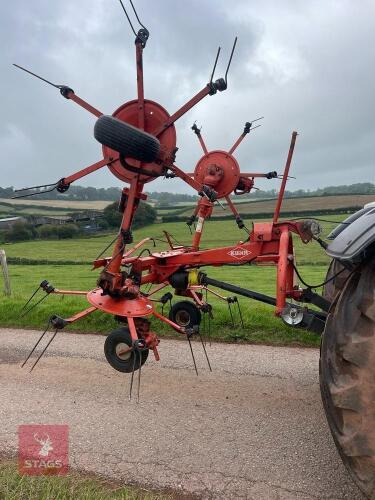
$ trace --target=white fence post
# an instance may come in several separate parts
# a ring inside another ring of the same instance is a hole
[[[11,294],[10,278],[7,264],[5,251],[0,249],[0,265],[2,268],[2,270],[4,278],[4,291],[7,296],[10,296]]]

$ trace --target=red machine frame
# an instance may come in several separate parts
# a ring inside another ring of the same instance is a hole
[[[227,89],[227,75],[237,38],[233,46],[225,77],[212,82],[214,72],[209,83],[171,116],[157,103],[145,99],[143,81],[143,51],[148,38],[148,31],[144,28],[138,32],[135,40],[137,79],[137,99],[124,104],[113,113],[113,117],[150,134],[159,141],[160,149],[156,160],[148,164],[133,158],[125,158],[118,152],[103,143],[103,159],[51,185],[60,192],[66,191],[72,183],[105,166],[119,179],[130,184],[129,188],[123,188],[120,205],[123,209],[122,222],[111,257],[96,260],[93,268],[102,268],[97,288],[88,292],[56,289],[48,284],[41,287],[48,293],[79,295],[86,295],[90,307],[66,319],[55,316],[51,319],[56,331],[98,310],[114,315],[122,321],[127,322],[134,345],[142,338],[146,347],[153,350],[158,360],[157,346],[159,342],[157,335],[150,330],[150,322],[144,319],[151,315],[168,324],[179,333],[191,335],[190,331],[157,312],[150,296],[141,291],[141,286],[150,283],[158,285],[152,294],[171,283],[176,274],[181,273],[187,280],[185,288],[176,292],[191,297],[201,308],[203,304],[200,291],[207,287],[198,271],[199,267],[249,263],[277,265],[275,312],[279,316],[287,303],[287,299],[302,300],[302,290],[294,284],[293,249],[292,233],[297,234],[305,244],[312,239],[313,235],[308,224],[290,221],[279,222],[279,216],[296,140],[297,133],[293,132],[277,204],[272,222],[255,224],[246,241],[230,246],[205,250],[199,249],[204,222],[211,215],[215,201],[224,197],[234,216],[239,227],[244,227],[239,214],[230,197],[232,191],[238,194],[249,192],[253,187],[255,177],[271,177],[267,174],[241,172],[233,153],[253,125],[247,123],[243,132],[228,152],[220,150],[209,152],[198,129],[193,127],[205,154],[199,161],[193,174],[188,174],[175,165],[176,141],[175,122],[205,97]],[[146,257],[133,256],[135,251],[151,239],[146,238],[126,251],[126,246],[132,243],[131,227],[133,218],[140,200],[144,200],[148,197],[143,192],[144,184],[161,175],[179,177],[201,195],[193,217],[198,219],[191,246],[170,246],[169,250],[153,253]],[[104,114],[79,97],[70,87],[52,84],[46,80],[41,79],[60,89],[60,93],[100,119]]]

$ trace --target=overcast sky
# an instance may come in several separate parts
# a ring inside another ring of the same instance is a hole
[[[283,0],[204,0],[134,0],[139,16],[151,33],[144,55],[145,97],[157,101],[172,113],[207,83],[218,44],[223,48],[215,77],[223,76],[234,36],[238,35],[238,43],[229,77],[229,90],[206,98],[177,122],[178,165],[191,172],[202,153],[190,127],[195,120],[200,125],[209,149],[228,149],[241,132],[245,122],[265,115],[261,127],[248,136],[235,153],[243,171],[282,171],[293,129],[299,132],[291,174],[297,177],[289,182],[289,189],[324,187],[328,185],[375,181],[375,0]],[[71,86],[77,94],[107,114],[136,96],[134,53],[134,39],[118,0],[14,0],[2,3],[0,41],[2,46],[0,143],[2,155],[0,186],[24,186],[52,182],[100,159],[102,149],[92,136],[95,117],[60,95],[57,90],[14,68],[11,63],[18,63],[54,82]],[[97,187],[121,186],[105,167],[101,172],[92,174],[78,183]],[[167,181],[159,179],[147,185],[146,190],[192,192],[182,181]],[[260,181],[257,186],[266,189],[278,186],[279,180]]]

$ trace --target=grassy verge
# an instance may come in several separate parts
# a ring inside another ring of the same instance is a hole
[[[84,500],[105,500],[109,499],[134,500],[163,500],[177,498],[171,494],[171,495],[153,492],[143,488],[129,487],[117,487],[97,478],[90,477],[76,473],[70,473],[66,476],[19,476],[17,466],[13,461],[0,461],[0,498],[6,500],[36,499],[41,500],[61,500],[65,499]]]
[[[20,309],[41,281],[47,278],[55,287],[82,290],[91,290],[95,285],[97,272],[90,272],[89,266],[79,265],[51,265],[31,266],[11,265],[10,270],[13,292],[12,298],[0,298],[0,326],[9,327],[44,329],[48,319],[53,313],[63,317],[68,317],[88,306],[84,297],[75,297],[51,295],[25,318],[20,318]],[[261,304],[239,296],[244,325],[244,329],[240,325],[238,313],[234,307],[235,327],[232,326],[227,304],[213,296],[209,297],[209,301],[213,306],[214,318],[211,324],[211,339],[223,341],[239,341],[280,345],[294,345],[319,346],[319,339],[315,334],[288,327],[273,314],[273,307]],[[211,277],[275,296],[276,279],[274,267],[241,266],[235,267],[206,268],[207,273]],[[117,325],[112,316],[98,311],[86,318],[70,326],[69,330],[80,332],[110,333]],[[302,275],[308,282],[317,283],[323,281],[326,271],[326,266],[304,266],[299,267]],[[159,320],[153,319],[152,326],[155,332],[167,336],[179,335]],[[206,333],[208,335],[208,321],[206,321]],[[169,313],[166,305],[163,313]],[[173,301],[179,301],[176,296]]]

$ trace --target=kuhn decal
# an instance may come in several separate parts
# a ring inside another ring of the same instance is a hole
[[[242,259],[247,257],[253,253],[251,252],[245,248],[237,247],[228,252],[228,255],[237,259]]]

